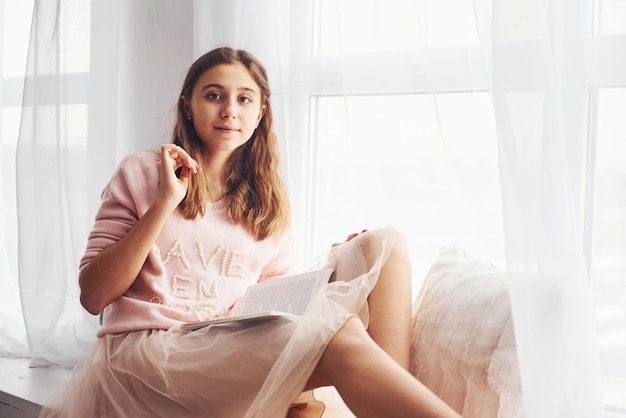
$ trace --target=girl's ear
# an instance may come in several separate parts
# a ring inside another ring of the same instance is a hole
[[[179,100],[180,106],[182,109],[185,115],[188,117],[192,116],[191,111],[190,101],[183,95],[182,94]]]
[[[266,110],[266,105],[263,105],[260,110],[257,120],[257,128],[258,126],[258,125],[265,114]]]

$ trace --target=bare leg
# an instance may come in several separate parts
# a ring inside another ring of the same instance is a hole
[[[403,238],[398,233],[393,233],[393,246],[387,259],[381,270],[377,283],[369,295],[368,302],[370,317],[368,332],[375,342],[404,368],[409,370],[410,354],[410,339],[412,316],[411,269]],[[369,231],[355,238],[359,243],[366,259],[370,265],[380,256],[381,249],[377,242],[376,236],[380,231]]]
[[[381,417],[460,418],[459,415],[405,370],[379,347],[367,334],[361,322],[355,318],[350,318],[334,337],[329,344],[309,382],[309,388],[324,385],[334,385],[350,409],[360,418]]]
[[[411,268],[406,258],[399,254],[395,247],[382,268],[376,285],[370,294],[368,301],[370,317],[368,332],[375,342],[404,368],[409,370],[410,354],[410,337],[412,317]]]

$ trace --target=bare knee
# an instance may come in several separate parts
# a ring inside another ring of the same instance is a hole
[[[410,257],[407,244],[403,235],[397,230],[393,228],[381,228],[379,229],[371,230],[359,235],[355,240],[359,245],[364,256],[367,261],[370,268],[382,255],[387,262],[403,264],[410,268]]]
[[[326,353],[330,352],[331,357],[336,355],[339,359],[344,356],[349,356],[362,349],[368,345],[373,343],[367,332],[363,323],[356,316],[351,316],[339,330],[331,340],[327,348]]]
[[[367,332],[362,322],[357,317],[350,317],[344,324],[335,334],[327,346],[326,349],[308,382],[306,389],[309,390],[317,387],[334,385],[335,379],[335,373],[347,373],[349,369],[354,364],[353,360],[359,357],[359,353],[369,349],[378,349],[378,348]]]

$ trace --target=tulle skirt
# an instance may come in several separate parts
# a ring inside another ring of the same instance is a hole
[[[71,382],[43,408],[40,417],[104,418],[205,417],[235,418],[254,417],[264,418],[340,416],[352,416],[343,405],[330,406],[318,400],[313,392],[301,393],[329,342],[350,316],[357,315],[367,327],[368,321],[367,297],[375,285],[381,268],[392,250],[405,252],[403,240],[392,228],[370,231],[334,248],[314,268],[329,266],[335,268],[336,280],[325,286],[314,298],[304,315],[297,319],[279,319],[247,327],[231,326],[211,326],[184,335],[176,327],[169,330],[149,330],[102,336],[75,368]],[[326,391],[330,403],[340,399]]]

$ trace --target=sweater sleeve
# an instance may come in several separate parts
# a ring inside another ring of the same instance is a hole
[[[265,266],[261,272],[258,282],[263,282],[290,274],[292,267],[292,248],[293,238],[291,234],[288,234],[283,237],[275,257]]]
[[[159,157],[157,153],[151,152],[143,152],[130,155],[122,160],[112,178],[103,191],[101,205],[96,215],[94,226],[88,237],[86,250],[80,262],[81,270],[100,252],[119,240],[132,228],[149,207],[158,192],[158,167]]]

